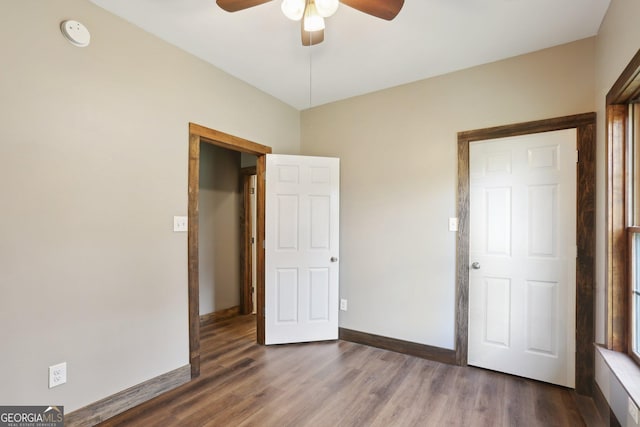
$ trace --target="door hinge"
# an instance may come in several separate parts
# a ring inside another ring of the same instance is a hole
[[[576,163],[580,162],[579,161],[579,150],[576,150]]]
[[[262,248],[265,249],[266,247],[266,243],[264,239],[262,243]]]
[[[253,188],[250,188],[250,193],[251,195],[255,194],[255,188],[251,187]]]
[[[251,244],[254,244],[255,242],[255,238],[253,237],[251,237]]]

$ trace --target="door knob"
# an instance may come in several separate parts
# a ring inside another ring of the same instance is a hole
[[[337,262],[338,260],[338,258],[336,257],[331,257],[330,260],[332,262]]]
[[[471,266],[473,268],[471,269],[475,269],[477,270],[481,268],[481,266],[479,262],[473,262]]]

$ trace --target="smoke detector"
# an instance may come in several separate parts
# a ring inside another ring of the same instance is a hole
[[[75,46],[80,47],[85,47],[89,45],[91,36],[87,28],[81,23],[77,21],[73,20],[66,20],[60,23],[60,28],[63,35],[69,42]]]

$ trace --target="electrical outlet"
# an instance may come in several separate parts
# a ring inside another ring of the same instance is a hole
[[[49,367],[49,389],[66,383],[67,379],[67,366],[66,362],[64,362],[59,364],[55,365]]]
[[[188,231],[188,220],[186,216],[174,216],[173,219],[173,231],[176,232],[184,232]]]
[[[638,424],[638,408],[633,400],[629,397],[628,400],[628,411],[631,416],[636,424]]]
[[[340,299],[340,310],[343,311],[347,311],[347,299]]]

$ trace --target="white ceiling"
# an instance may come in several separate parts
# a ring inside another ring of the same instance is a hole
[[[330,102],[542,49],[596,35],[611,0],[406,0],[403,8],[393,21],[380,20],[343,5],[334,16],[326,20],[325,42],[311,48],[302,46],[300,40],[300,23],[288,20],[281,12],[279,0],[234,13],[225,12],[212,0],[90,0],[96,4],[300,110]]]

